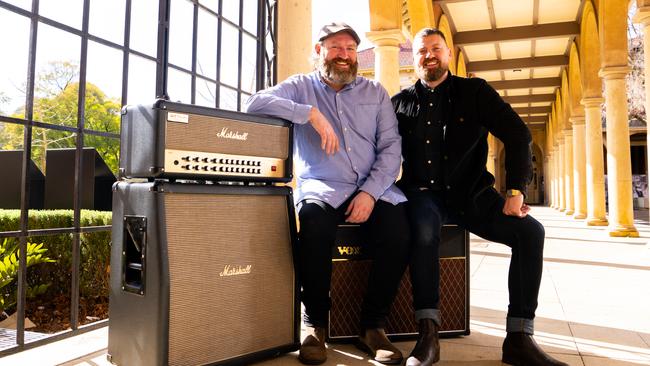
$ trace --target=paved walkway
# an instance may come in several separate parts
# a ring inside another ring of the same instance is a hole
[[[604,227],[588,227],[556,210],[544,207],[534,207],[531,213],[545,225],[547,235],[544,270],[536,322],[536,338],[543,348],[573,366],[617,366],[650,365],[650,243],[650,228],[647,210],[635,212],[636,222],[641,238],[610,238]],[[471,236],[471,336],[443,340],[441,366],[481,366],[500,365],[501,345],[504,336],[505,312],[507,305],[506,285],[509,251],[507,247]],[[22,365],[106,366],[107,328],[95,331],[0,359],[0,365]],[[334,345],[328,349],[328,365],[365,365],[376,364],[351,345]],[[258,363],[257,366],[300,365],[294,352],[277,358]],[[414,342],[398,342],[398,347],[406,354],[412,349]]]

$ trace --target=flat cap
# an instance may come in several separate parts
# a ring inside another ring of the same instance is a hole
[[[360,44],[360,39],[354,29],[347,24],[342,22],[333,22],[323,26],[320,30],[318,36],[318,41],[322,41],[327,38],[341,32],[346,32],[352,36],[355,41],[356,41],[357,45]]]

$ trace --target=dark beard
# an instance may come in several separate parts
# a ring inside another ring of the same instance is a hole
[[[418,66],[417,71],[417,76],[421,79],[427,82],[432,82],[438,80],[444,76],[448,70],[448,66],[444,66],[439,63],[439,66],[433,70],[424,68],[424,66]],[[430,60],[425,60],[424,63],[425,63]]]
[[[348,84],[354,81],[356,77],[357,73],[358,66],[358,62],[353,63],[348,60],[343,59],[339,58],[336,58],[328,61],[323,59],[319,60],[319,70],[322,77],[326,80],[335,84]],[[350,67],[348,70],[340,70],[336,67],[335,63],[340,61],[347,62]]]

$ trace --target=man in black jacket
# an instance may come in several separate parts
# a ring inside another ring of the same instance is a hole
[[[419,338],[406,366],[431,365],[439,360],[438,330],[440,325],[439,298],[439,258],[438,249],[441,227],[445,222],[454,222],[488,240],[505,244],[512,249],[508,281],[509,303],[502,361],[512,365],[567,365],[550,357],[535,342],[532,336],[543,262],[544,227],[528,214],[529,208],[524,202],[524,191],[530,179],[532,168],[530,147],[531,135],[523,121],[483,79],[452,76],[448,69],[451,54],[442,31],[427,27],[415,35],[413,43],[414,66],[419,80],[411,87],[400,92],[392,98],[402,137],[403,175],[398,184],[408,197],[407,207],[412,230],[413,251],[410,266],[413,288],[415,315],[419,328]],[[505,200],[493,187],[494,178],[486,169],[488,132],[503,141],[506,153],[506,178],[507,192]]]

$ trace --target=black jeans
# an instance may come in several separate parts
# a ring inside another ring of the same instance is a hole
[[[409,254],[409,228],[406,217],[405,204],[393,205],[378,199],[368,220],[360,225],[368,234],[366,239],[376,246],[375,255],[369,276],[367,291],[363,301],[360,325],[362,329],[383,328],[391,305],[408,262]],[[306,200],[298,204],[300,225],[298,256],[299,260],[297,264],[302,288],[301,298],[305,308],[304,322],[309,327],[327,327],[331,300],[329,296],[332,267],[332,248],[335,241],[337,225],[345,220],[345,212],[351,199],[336,209],[322,201]]]
[[[408,196],[407,209],[412,230],[412,242],[413,250],[410,263],[410,273],[413,285],[414,305],[416,312],[421,309],[439,309],[440,296],[439,248],[441,225],[452,222],[487,240],[508,245],[512,250],[508,279],[509,301],[508,318],[534,319],[541,280],[543,260],[544,228],[539,222],[529,215],[524,218],[508,216],[501,212],[505,201],[494,189],[489,189],[480,195],[477,200],[478,207],[467,212],[455,212],[449,209],[445,203],[444,192],[425,190],[404,191]]]

